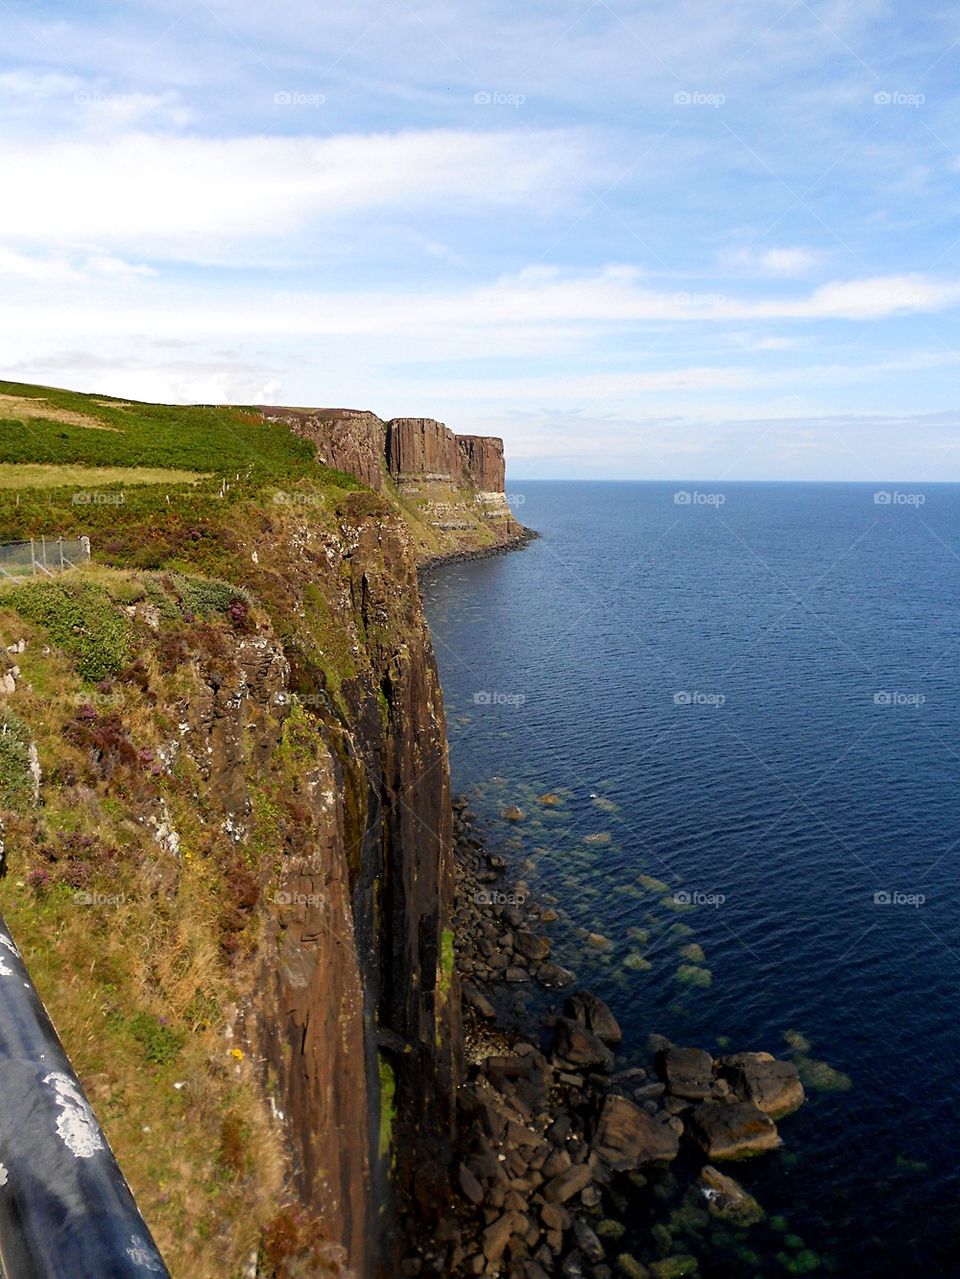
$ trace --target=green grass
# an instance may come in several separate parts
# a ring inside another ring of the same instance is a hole
[[[0,453],[7,462],[79,463],[94,466],[161,467],[222,473],[244,471],[264,477],[307,472],[313,463],[312,445],[292,435],[287,428],[266,422],[256,411],[230,406],[177,406],[127,402],[62,390],[0,381],[0,395],[43,399],[46,408],[87,415],[113,430],[94,430],[76,423],[15,417],[15,409],[5,409],[0,401],[0,414],[10,413],[11,417],[0,416]]]
[[[256,411],[233,406],[177,406],[134,403],[62,390],[0,381],[0,543],[37,537],[90,535],[96,559],[149,569],[199,561],[197,554],[180,555],[183,543],[201,538],[206,527],[236,520],[236,506],[270,487],[275,494],[334,495],[363,488],[357,478],[316,463],[312,444],[293,435],[285,425],[268,422]],[[17,414],[16,402],[4,401],[3,396],[42,401],[45,417]],[[51,420],[57,411],[94,420],[110,429],[95,429],[72,420]],[[77,488],[96,489],[99,500],[77,503]]]
[[[210,478],[210,473],[162,468],[96,466],[38,463],[5,463],[0,463],[0,489],[39,489],[73,487],[81,489],[98,488],[120,484],[132,486],[156,484],[178,485]],[[79,502],[74,499],[75,504],[82,505],[87,503]]]
[[[34,795],[34,781],[30,769],[29,749],[30,737],[28,730],[16,716],[3,707],[0,711],[0,808],[20,809],[32,804]]]

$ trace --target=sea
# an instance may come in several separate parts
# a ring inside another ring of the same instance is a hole
[[[960,1277],[960,486],[936,484],[569,482],[509,483],[513,512],[541,537],[516,553],[433,569],[424,582],[425,602],[444,689],[455,791],[467,794],[491,845],[506,853],[512,875],[561,914],[551,929],[555,959],[606,1000],[624,1028],[624,1065],[648,1064],[651,1033],[716,1054],[759,1049],[797,1062],[809,1096],[804,1108],[779,1122],[782,1150],[726,1168],[762,1203],[764,1222],[740,1231],[710,1216],[684,1162],[627,1190],[629,1229],[615,1247],[645,1262],[680,1253],[697,1257],[703,1279],[771,1279],[794,1274]]]

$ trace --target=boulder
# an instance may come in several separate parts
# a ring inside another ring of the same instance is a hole
[[[782,1143],[773,1120],[750,1101],[730,1103],[710,1102],[695,1108],[688,1122],[687,1130],[709,1159],[743,1159],[778,1148]]]
[[[465,1197],[475,1206],[479,1206],[483,1201],[483,1187],[475,1175],[466,1165],[461,1164],[459,1170],[459,1185]]]
[[[720,1059],[718,1065],[722,1078],[727,1080],[734,1094],[740,1099],[751,1101],[774,1120],[794,1112],[804,1103],[805,1095],[797,1067],[792,1061],[779,1060],[766,1053],[740,1053]]]
[[[714,1064],[710,1054],[703,1050],[670,1046],[658,1054],[658,1070],[669,1092],[674,1096],[689,1100],[703,1100],[711,1096],[714,1083]]]
[[[546,938],[540,937],[527,930],[518,930],[515,940],[516,949],[527,958],[532,961],[539,962],[544,960],[550,955],[550,943]]]
[[[626,1098],[610,1094],[604,1101],[594,1132],[592,1146],[594,1153],[613,1170],[621,1172],[635,1170],[643,1165],[672,1160],[678,1154],[679,1138],[670,1126],[655,1118]]]
[[[554,1035],[553,1048],[554,1054],[573,1066],[587,1069],[598,1068],[609,1070],[614,1061],[614,1054],[603,1042],[600,1038],[588,1030],[577,1021],[566,1017],[561,1017],[557,1019]]]
[[[575,977],[573,973],[557,964],[552,962],[540,964],[536,974],[538,981],[548,989],[565,989],[574,983]]]
[[[764,1212],[757,1200],[740,1186],[736,1181],[707,1164],[701,1171],[699,1183],[711,1214],[743,1227],[754,1225],[763,1219]]]
[[[475,987],[465,981],[462,985],[462,995],[465,1002],[476,1010],[480,1016],[488,1020],[495,1019],[495,1011],[489,1000]]]
[[[567,1017],[579,1022],[595,1035],[608,1044],[619,1044],[622,1040],[622,1032],[618,1023],[609,1008],[601,998],[587,991],[578,991],[566,999],[563,1009]]]
[[[578,1247],[587,1261],[595,1265],[603,1262],[605,1258],[605,1250],[597,1235],[591,1227],[582,1218],[576,1218],[573,1223],[574,1236]]]
[[[592,1172],[587,1164],[577,1164],[567,1169],[548,1183],[543,1191],[546,1201],[554,1203],[564,1203],[587,1187],[592,1180]]]
[[[504,1214],[489,1225],[483,1232],[483,1250],[488,1262],[495,1262],[501,1259],[511,1235],[521,1235],[526,1232],[529,1224],[525,1216],[515,1211]]]

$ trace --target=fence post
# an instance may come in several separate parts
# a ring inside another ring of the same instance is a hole
[[[32,537],[30,541],[31,555],[31,565],[32,575],[36,577],[36,561],[34,540]]]
[[[46,571],[47,568],[47,555],[46,546],[45,535],[42,535],[41,542],[42,542],[42,546],[43,566]]]
[[[64,568],[63,541],[62,535],[58,539],[59,559],[61,572]]]

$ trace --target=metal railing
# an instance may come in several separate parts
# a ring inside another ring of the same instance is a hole
[[[44,537],[28,541],[0,544],[0,579],[27,576],[49,576],[90,561],[90,541],[88,537],[83,536],[73,539],[58,538],[49,540]]]
[[[169,1274],[4,922],[0,916],[0,1276],[9,1279],[169,1279]]]

